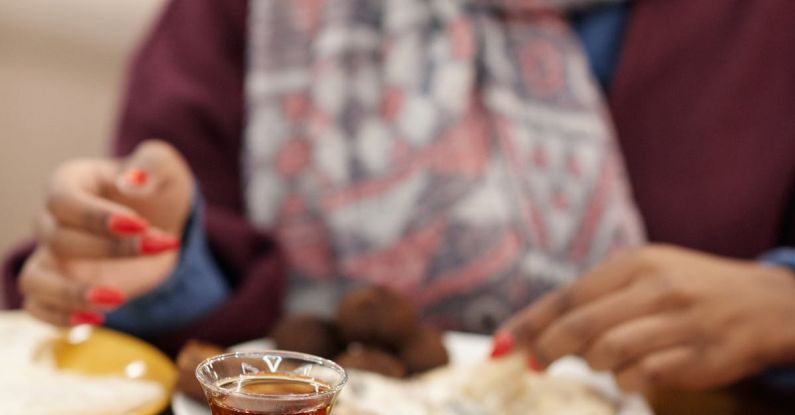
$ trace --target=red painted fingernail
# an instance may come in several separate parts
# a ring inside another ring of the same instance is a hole
[[[543,367],[533,355],[527,355],[527,364],[528,368],[534,371],[539,372],[543,371],[544,369]]]
[[[491,358],[498,358],[510,353],[514,348],[514,339],[510,334],[506,333],[499,333],[495,335],[491,353]]]
[[[135,234],[145,231],[148,227],[147,221],[143,219],[117,213],[109,216],[107,226],[113,233],[124,235]]]
[[[115,289],[107,287],[93,287],[86,292],[86,301],[93,305],[111,307],[117,307],[123,304],[126,300],[125,295],[119,291]]]
[[[146,235],[141,238],[139,246],[139,251],[143,254],[155,254],[173,250],[179,248],[180,244],[179,240],[171,236],[165,235],[153,235]]]
[[[136,168],[130,168],[123,176],[126,183],[135,186],[143,186],[148,180],[148,173],[142,169]]]
[[[70,319],[70,324],[73,325],[87,324],[92,325],[101,325],[105,320],[103,315],[96,313],[85,311],[79,311],[71,314]]]

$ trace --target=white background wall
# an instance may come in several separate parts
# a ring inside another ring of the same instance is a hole
[[[114,121],[127,60],[164,0],[0,0],[0,251],[4,256],[15,243],[31,233],[33,218],[40,208],[47,179],[53,168],[61,161],[68,158],[101,155],[105,153],[107,137]]]

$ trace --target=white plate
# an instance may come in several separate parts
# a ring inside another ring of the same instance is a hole
[[[574,357],[565,357],[555,362],[548,368],[547,373],[552,376],[572,378],[591,386],[606,396],[620,403],[620,408],[617,415],[652,415],[653,412],[642,396],[625,394],[620,391],[611,375],[602,373],[596,373],[589,369],[582,359]],[[465,364],[477,362],[488,358],[491,345],[491,338],[487,336],[467,333],[453,332],[444,333],[444,342],[448,350],[451,364]],[[198,402],[181,393],[177,392],[172,396],[172,408],[174,415],[211,415],[210,411],[205,402]],[[237,345],[231,349],[238,351],[253,351],[273,348],[273,343],[267,339],[259,339]]]

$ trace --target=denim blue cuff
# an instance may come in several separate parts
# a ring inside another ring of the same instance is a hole
[[[789,269],[795,271],[795,248],[781,247],[767,252],[760,257],[761,262],[784,267]]]
[[[621,3],[603,5],[575,13],[571,18],[572,26],[578,36],[593,73],[603,91],[607,91],[611,83],[617,64],[625,29],[630,12],[630,7],[628,3],[620,2]]]
[[[136,298],[106,315],[106,326],[139,336],[145,336],[182,327],[204,316],[223,303],[230,293],[229,288],[209,250],[203,226],[204,205],[198,189],[195,193],[193,208],[182,238],[182,247],[178,265],[170,276],[158,287],[140,297]]]

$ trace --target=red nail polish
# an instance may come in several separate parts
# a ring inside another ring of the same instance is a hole
[[[104,316],[100,314],[91,312],[83,311],[79,311],[71,314],[70,319],[70,324],[73,325],[87,324],[92,325],[101,325],[104,321]]]
[[[510,353],[514,348],[514,342],[513,338],[510,334],[506,333],[499,333],[495,335],[491,353],[491,358],[498,358]]]
[[[110,230],[114,233],[122,235],[136,234],[145,231],[149,224],[143,219],[117,213],[109,216],[107,225]]]
[[[527,367],[533,371],[540,372],[544,370],[543,366],[539,363],[537,359],[532,355],[527,355]]]
[[[147,172],[141,169],[137,168],[130,168],[123,176],[125,181],[129,184],[135,186],[143,186],[148,180],[148,176]]]
[[[139,251],[143,254],[155,254],[178,249],[181,243],[176,238],[166,235],[149,235],[146,235],[141,238],[139,246]]]
[[[86,292],[86,301],[93,305],[109,307],[117,307],[123,304],[126,300],[125,295],[119,291],[115,289],[107,287],[93,287]]]

